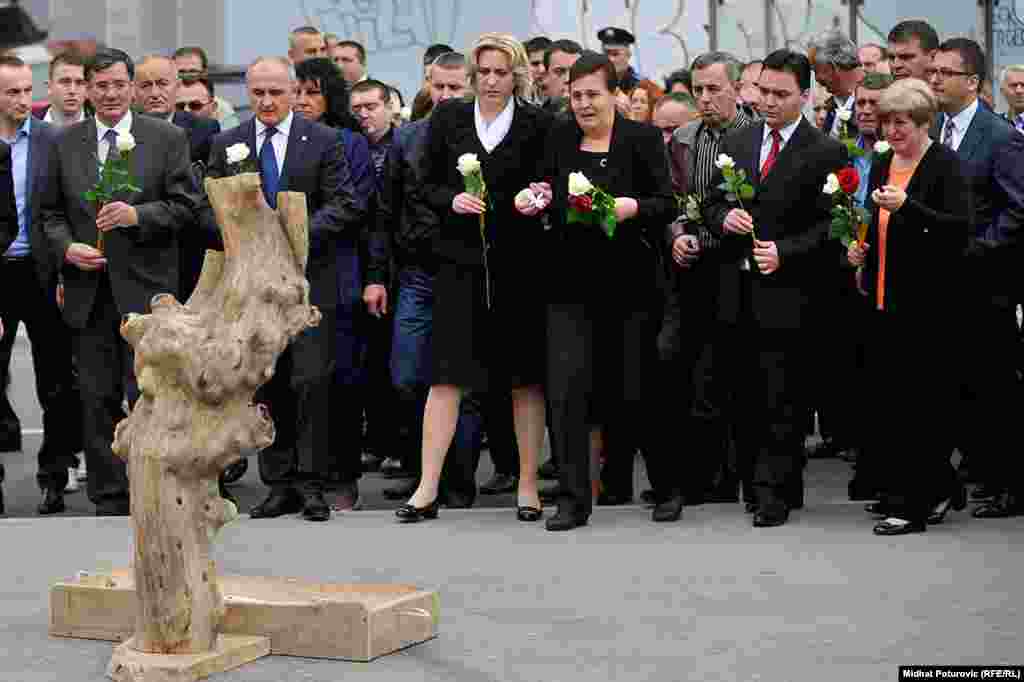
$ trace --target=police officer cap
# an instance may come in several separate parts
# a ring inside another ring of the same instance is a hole
[[[629,32],[623,29],[615,27],[608,27],[599,31],[597,35],[600,42],[604,45],[618,45],[627,46],[635,43],[635,37]]]

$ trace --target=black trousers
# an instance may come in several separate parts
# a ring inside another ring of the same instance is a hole
[[[259,454],[260,477],[264,484],[273,488],[295,488],[311,491],[321,491],[327,483],[332,466],[330,393],[333,379],[336,314],[335,307],[321,307],[322,319],[319,326],[306,330],[295,339],[278,360],[275,373],[271,380],[257,392],[256,401],[266,403],[275,424],[276,436],[272,445]]]
[[[958,483],[950,458],[957,433],[955,424],[962,418],[956,413],[959,403],[959,378],[955,350],[958,344],[949,335],[936,332],[934,322],[941,315],[957,316],[953,309],[911,316],[876,313],[872,329],[874,337],[868,347],[868,365],[872,388],[863,420],[873,457],[879,465],[878,475],[883,475],[884,500],[892,509],[893,516],[913,521],[924,521],[933,506],[950,495]]]
[[[7,386],[10,379],[10,362],[19,324],[24,323],[31,347],[37,397],[43,413],[43,441],[39,451],[37,479],[41,487],[63,488],[67,481],[67,468],[77,466],[75,454],[81,447],[81,404],[72,365],[71,332],[64,323],[56,303],[54,289],[41,284],[33,259],[26,258],[0,262],[0,285],[7,294],[0,301],[0,318],[3,322],[4,334],[0,341],[0,386]],[[0,413],[13,413],[6,391],[0,391]]]
[[[964,313],[969,323],[963,326],[967,331],[963,347],[968,351],[961,358],[965,372],[961,388],[961,422],[964,426],[956,442],[968,453],[971,468],[979,480],[997,488],[1005,488],[1017,495],[1024,494],[1024,462],[1014,445],[1018,440],[1016,419],[1020,403],[1020,386],[1016,375],[1018,347],[1015,309],[1010,304],[979,297]]]
[[[120,335],[121,315],[114,302],[108,276],[104,273],[100,278],[92,311],[85,327],[74,334],[74,351],[77,359],[82,403],[84,450],[89,473],[87,491],[90,501],[98,505],[128,499],[129,485],[125,463],[112,453],[111,445],[116,424],[126,416],[122,406],[125,399],[131,406],[138,399],[139,391],[134,373],[132,348]]]
[[[665,325],[659,336],[659,353],[662,365],[661,375],[666,381],[663,397],[666,429],[664,470],[667,486],[675,493],[682,493],[690,502],[699,502],[716,483],[738,485],[735,461],[730,461],[729,432],[719,392],[715,390],[714,360],[715,356],[718,266],[713,260],[696,264],[691,270],[674,270],[675,292],[667,307]]]
[[[593,503],[590,464],[590,431],[595,426],[604,427],[606,467],[632,467],[632,460],[638,448],[645,456],[650,479],[655,482],[667,480],[659,471],[660,458],[656,392],[651,390],[657,364],[656,338],[660,317],[652,311],[609,311],[607,304],[555,303],[547,305],[547,393],[552,451],[559,463],[562,494],[559,505],[566,505],[579,515],[590,515]],[[615,491],[632,493],[632,480],[629,476],[629,491]],[[619,481],[622,476],[613,474],[610,479]]]

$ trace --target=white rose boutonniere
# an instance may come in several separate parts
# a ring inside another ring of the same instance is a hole
[[[256,162],[252,157],[250,147],[244,143],[237,143],[226,148],[226,159],[229,166],[232,166],[235,173],[253,172],[257,172]]]
[[[891,151],[891,145],[887,142],[883,140],[876,142],[873,147],[873,151],[880,156],[887,154]]]
[[[832,173],[827,176],[827,180],[823,188],[823,192],[828,195],[834,195],[840,188],[839,180],[835,173]]]
[[[116,147],[119,153],[124,154],[132,151],[136,146],[136,141],[133,135],[129,132],[125,132],[117,135]]]

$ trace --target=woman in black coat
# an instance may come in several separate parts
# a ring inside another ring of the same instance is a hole
[[[561,493],[558,514],[547,522],[547,530],[568,530],[586,523],[592,508],[591,457],[592,430],[600,428],[603,436],[606,459],[632,457],[638,447],[645,453],[653,485],[665,480],[654,470],[661,464],[654,450],[658,444],[656,339],[662,314],[663,271],[657,246],[675,207],[666,151],[659,129],[626,119],[616,113],[614,94],[617,82],[613,65],[604,55],[586,51],[570,72],[570,101],[574,116],[555,125],[548,145],[544,181],[529,188],[542,196],[551,225],[546,248],[549,265],[545,274],[547,309],[547,387],[552,451],[560,460]],[[582,172],[594,185],[614,196],[617,225],[612,238],[601,225],[568,223],[570,173]],[[683,503],[680,495],[664,494],[655,518],[670,520],[678,519]],[[523,204],[520,210],[533,215],[539,209]]]
[[[550,129],[551,116],[521,99],[530,89],[527,57],[523,46],[511,36],[492,33],[479,37],[470,55],[471,79],[476,95],[472,100],[450,101],[438,106],[431,115],[422,165],[423,186],[415,189],[418,197],[442,217],[442,226],[434,245],[440,264],[435,281],[432,344],[434,358],[433,379],[425,410],[421,480],[411,499],[395,513],[403,523],[436,517],[438,485],[445,456],[454,436],[460,402],[465,392],[511,391],[520,465],[517,518],[535,522],[542,516],[537,487],[537,463],[544,436],[544,308],[538,289],[540,278],[535,267],[543,229],[539,218],[523,216],[513,207],[516,192],[537,177],[541,149]],[[465,180],[457,165],[466,153],[477,157],[487,186],[486,203],[465,190]],[[481,236],[480,215],[484,215],[485,235]]]
[[[857,420],[865,428],[871,457],[886,463],[879,471],[884,492],[881,501],[868,509],[888,517],[873,527],[876,535],[898,535],[926,531],[927,521],[940,521],[950,506],[962,510],[966,495],[950,462],[953,446],[959,357],[957,337],[964,332],[956,327],[963,285],[956,280],[962,273],[962,255],[973,229],[970,191],[957,153],[929,138],[928,132],[936,113],[936,100],[924,81],[906,78],[885,89],[879,104],[882,127],[893,154],[874,159],[871,173],[867,205],[872,217],[864,250],[852,243],[848,253],[851,264],[858,266],[858,285],[875,310],[867,353],[868,384]]]

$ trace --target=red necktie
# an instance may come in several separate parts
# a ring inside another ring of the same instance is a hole
[[[771,170],[775,163],[780,150],[781,140],[781,135],[777,130],[771,129],[772,145],[768,155],[764,161],[761,168],[761,179],[764,180]]]

